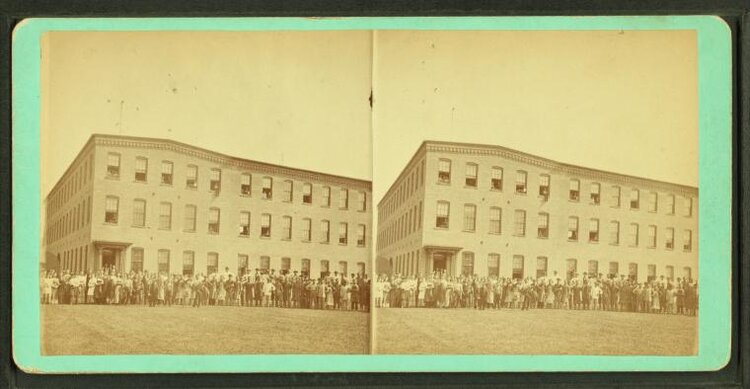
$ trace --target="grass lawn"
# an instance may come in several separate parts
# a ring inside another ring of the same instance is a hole
[[[63,305],[42,305],[42,355],[149,354],[358,354],[369,353],[369,314],[360,312],[343,312],[300,309],[240,307],[207,307],[195,308],[178,306],[153,308],[138,306]]]
[[[598,311],[554,310],[489,310],[481,311],[470,309],[380,308],[376,310],[375,352],[381,354],[572,354],[595,355],[694,355],[697,351],[697,317],[651,314]]]

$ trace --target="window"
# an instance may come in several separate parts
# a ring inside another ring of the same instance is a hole
[[[685,231],[684,229],[683,240],[683,250],[687,252],[691,251],[692,249],[692,231],[688,229],[686,229]]]
[[[320,276],[321,278],[326,277],[329,275],[329,261],[327,260],[321,260],[320,263]]]
[[[593,219],[589,220],[589,242],[598,242],[599,240],[599,219]]]
[[[183,253],[183,257],[182,274],[185,275],[193,275],[194,273],[194,252],[192,251],[184,251]]]
[[[252,189],[252,178],[251,174],[245,173],[244,172],[241,176],[240,194],[244,196],[251,196]]]
[[[339,244],[347,245],[348,241],[348,224],[343,222],[339,224]]]
[[[469,231],[474,232],[476,228],[476,206],[472,204],[465,204],[464,209],[464,222],[463,231]]]
[[[339,200],[339,208],[342,209],[348,209],[348,196],[349,192],[348,189],[342,188],[340,189]]]
[[[220,208],[210,208],[209,213],[208,232],[211,234],[219,234],[220,230]]]
[[[449,216],[450,206],[449,202],[445,201],[437,201],[436,220],[436,228],[449,228]]]
[[[325,185],[322,189],[323,204],[321,204],[325,207],[330,207],[331,203],[331,188]]]
[[[310,272],[310,267],[311,263],[310,259],[304,258],[301,261],[301,271],[302,275],[304,275],[309,276]]]
[[[197,189],[198,183],[197,185],[198,179],[198,167],[195,165],[188,165],[187,167],[186,178],[186,187],[189,189]]]
[[[647,266],[647,281],[652,281],[656,279],[656,265],[654,264],[650,264],[648,265]]]
[[[366,211],[366,206],[367,208],[366,201],[366,192],[361,191],[358,195],[358,205],[357,207],[358,211]]]
[[[549,197],[550,191],[550,176],[546,174],[541,174],[539,177],[539,196],[540,196],[546,199]]]
[[[517,171],[516,178],[516,187],[515,192],[521,194],[525,194],[527,191],[527,173],[524,171]]]
[[[135,199],[133,207],[133,226],[140,227],[145,227],[146,207],[146,201],[141,199]]]
[[[569,217],[568,224],[568,235],[567,237],[569,241],[577,241],[578,239],[578,229],[579,223],[578,217]]]
[[[596,205],[600,204],[600,197],[601,185],[598,183],[591,183],[590,188],[590,203]]]
[[[209,252],[207,255],[207,275],[210,275],[218,272],[218,253],[213,252]]]
[[[675,195],[671,194],[667,196],[667,200],[666,204],[667,214],[672,215],[674,215],[675,211]]]
[[[637,283],[638,277],[638,264],[636,263],[629,263],[628,272],[628,278],[632,281],[636,281]]]
[[[346,275],[348,271],[348,263],[345,261],[339,261],[339,263],[338,272],[341,274]]]
[[[639,227],[637,223],[632,223],[630,224],[629,235],[629,245],[632,247],[637,247],[638,245],[638,233]]]
[[[499,207],[490,207],[490,219],[489,232],[492,234],[501,234],[501,229],[502,209]]]
[[[291,240],[292,236],[292,220],[291,216],[283,216],[282,219],[282,239],[285,240]]]
[[[169,274],[170,264],[170,251],[168,250],[162,249],[158,251],[158,273],[164,273]]]
[[[167,185],[172,185],[173,183],[173,163],[169,161],[162,161],[161,183]]]
[[[692,271],[690,267],[688,266],[687,266],[683,268],[683,276],[685,279],[692,280]]]
[[[674,247],[674,228],[669,227],[665,229],[665,248],[668,250],[672,250]]]
[[[487,259],[488,267],[488,276],[493,277],[491,276],[498,277],[499,277],[499,275],[500,255],[495,253],[492,253],[488,254],[488,261]]]
[[[566,279],[569,280],[576,276],[577,272],[577,260],[572,258],[566,260]]]
[[[515,210],[514,215],[514,236],[525,236],[526,216],[526,212],[523,210]]]
[[[112,224],[118,224],[119,204],[119,198],[114,196],[107,196],[105,203],[105,223]]]
[[[666,277],[669,280],[673,280],[674,278],[674,266],[667,265],[665,269]]]
[[[270,257],[266,256],[261,256],[260,259],[259,270],[261,274],[268,274],[270,271]]]
[[[514,255],[513,257],[513,261],[512,278],[515,279],[523,279],[524,275],[524,257],[520,255]]]
[[[451,161],[447,159],[440,159],[438,166],[438,183],[450,184],[451,176]]]
[[[143,270],[144,252],[143,248],[137,248],[133,247],[131,251],[131,272],[142,272]]]
[[[363,275],[364,275],[366,270],[366,266],[365,262],[358,262],[357,265],[358,270],[358,274]]]
[[[546,213],[538,213],[538,223],[537,238],[549,238],[549,215]]]
[[[570,181],[569,196],[569,200],[574,201],[579,201],[580,199],[580,181],[577,179],[571,179]]]
[[[194,232],[196,229],[196,217],[197,209],[195,205],[186,205],[185,208],[184,230],[188,232]]]
[[[167,230],[171,229],[172,204],[167,202],[160,203],[159,229]]]
[[[248,237],[250,234],[250,212],[242,211],[241,213],[240,211],[240,216],[239,235],[244,237]]]
[[[611,207],[620,207],[620,192],[621,190],[619,186],[612,186],[611,189]]]
[[[651,248],[655,248],[657,245],[657,240],[656,242],[657,236],[657,227],[654,225],[649,225],[648,228],[648,247]]]
[[[330,222],[327,220],[322,220],[321,223],[322,243],[329,243],[330,241]]]
[[[120,154],[114,153],[109,153],[107,160],[107,178],[120,178]]]
[[[648,202],[648,211],[651,212],[657,212],[658,194],[657,192],[651,192],[649,193]]]
[[[640,193],[638,189],[632,189],[630,195],[630,209],[639,209],[640,205]]]
[[[609,270],[608,274],[609,278],[615,278],[619,273],[619,263],[615,261],[611,261],[610,263],[609,261]]]
[[[546,277],[547,275],[548,258],[543,256],[539,256],[538,258],[537,256],[536,276],[537,278]]]
[[[594,276],[598,274],[598,261],[596,260],[590,260],[588,261],[588,265],[587,274],[590,276]]]
[[[474,274],[474,252],[462,252],[462,274],[465,276],[469,276]]]
[[[306,204],[312,204],[312,185],[309,183],[305,183],[302,190],[303,196],[303,203]]]
[[[619,222],[617,221],[611,221],[610,224],[610,238],[609,240],[611,245],[618,245],[619,243]]]
[[[465,186],[470,187],[477,187],[478,164],[473,163],[466,163],[466,169]]]
[[[243,276],[249,272],[249,259],[248,255],[242,254],[238,254],[238,264],[237,269],[238,269],[237,273],[237,277],[239,278]]]
[[[357,234],[357,246],[360,247],[365,247],[366,243],[366,237],[365,239],[366,231],[366,227],[363,223],[358,225]]]
[[[292,202],[293,200],[293,181],[289,180],[285,180],[284,182],[283,197],[283,201],[288,202]]]
[[[503,169],[499,167],[493,167],[491,173],[491,189],[494,190],[502,190],[503,182]]]
[[[260,236],[263,237],[270,237],[271,235],[271,215],[269,214],[262,214],[261,219],[261,232]]]
[[[302,240],[306,242],[310,242],[311,240],[311,219],[309,218],[304,218],[302,221]]]
[[[147,182],[147,166],[148,162],[147,158],[141,157],[137,157],[135,161],[135,176],[134,178],[136,182]]]
[[[221,170],[219,169],[211,169],[210,176],[210,191],[216,193],[220,192],[221,186]]]
[[[692,209],[693,207],[692,202],[693,204],[692,198],[688,197],[685,197],[683,201],[684,211],[684,216],[689,217],[693,216],[692,215]]]

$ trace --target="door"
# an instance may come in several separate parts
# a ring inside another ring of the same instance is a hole
[[[115,250],[111,249],[105,249],[102,249],[101,264],[101,268],[108,272],[111,269],[115,269],[117,256]]]
[[[441,253],[434,253],[433,256],[433,271],[438,272],[446,272],[447,268],[447,259],[445,254]]]

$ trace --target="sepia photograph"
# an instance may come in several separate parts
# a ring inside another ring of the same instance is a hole
[[[43,204],[40,281],[42,355],[155,354],[369,354],[369,319],[372,213],[370,92],[371,80],[371,32],[353,32],[50,32],[42,37],[41,183]]]
[[[698,119],[696,34],[692,31],[377,31],[373,194],[377,202],[374,296],[375,354],[696,355],[698,342]]]

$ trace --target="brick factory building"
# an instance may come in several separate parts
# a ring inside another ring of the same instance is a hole
[[[370,273],[371,245],[371,182],[232,157],[170,140],[93,134],[45,200],[45,220],[42,253],[46,267],[75,272],[93,271],[112,266],[121,272],[144,270],[184,274],[208,274],[228,268],[239,275],[253,269],[306,272],[314,278],[326,273]]]
[[[641,282],[656,277],[697,279],[698,252],[697,241],[697,188],[565,164],[498,146],[447,142],[425,141],[378,204],[377,263],[386,265],[377,271],[390,271],[408,275],[423,274],[443,268],[449,275],[471,274],[519,278],[544,276],[564,279],[585,273],[631,277]]]

